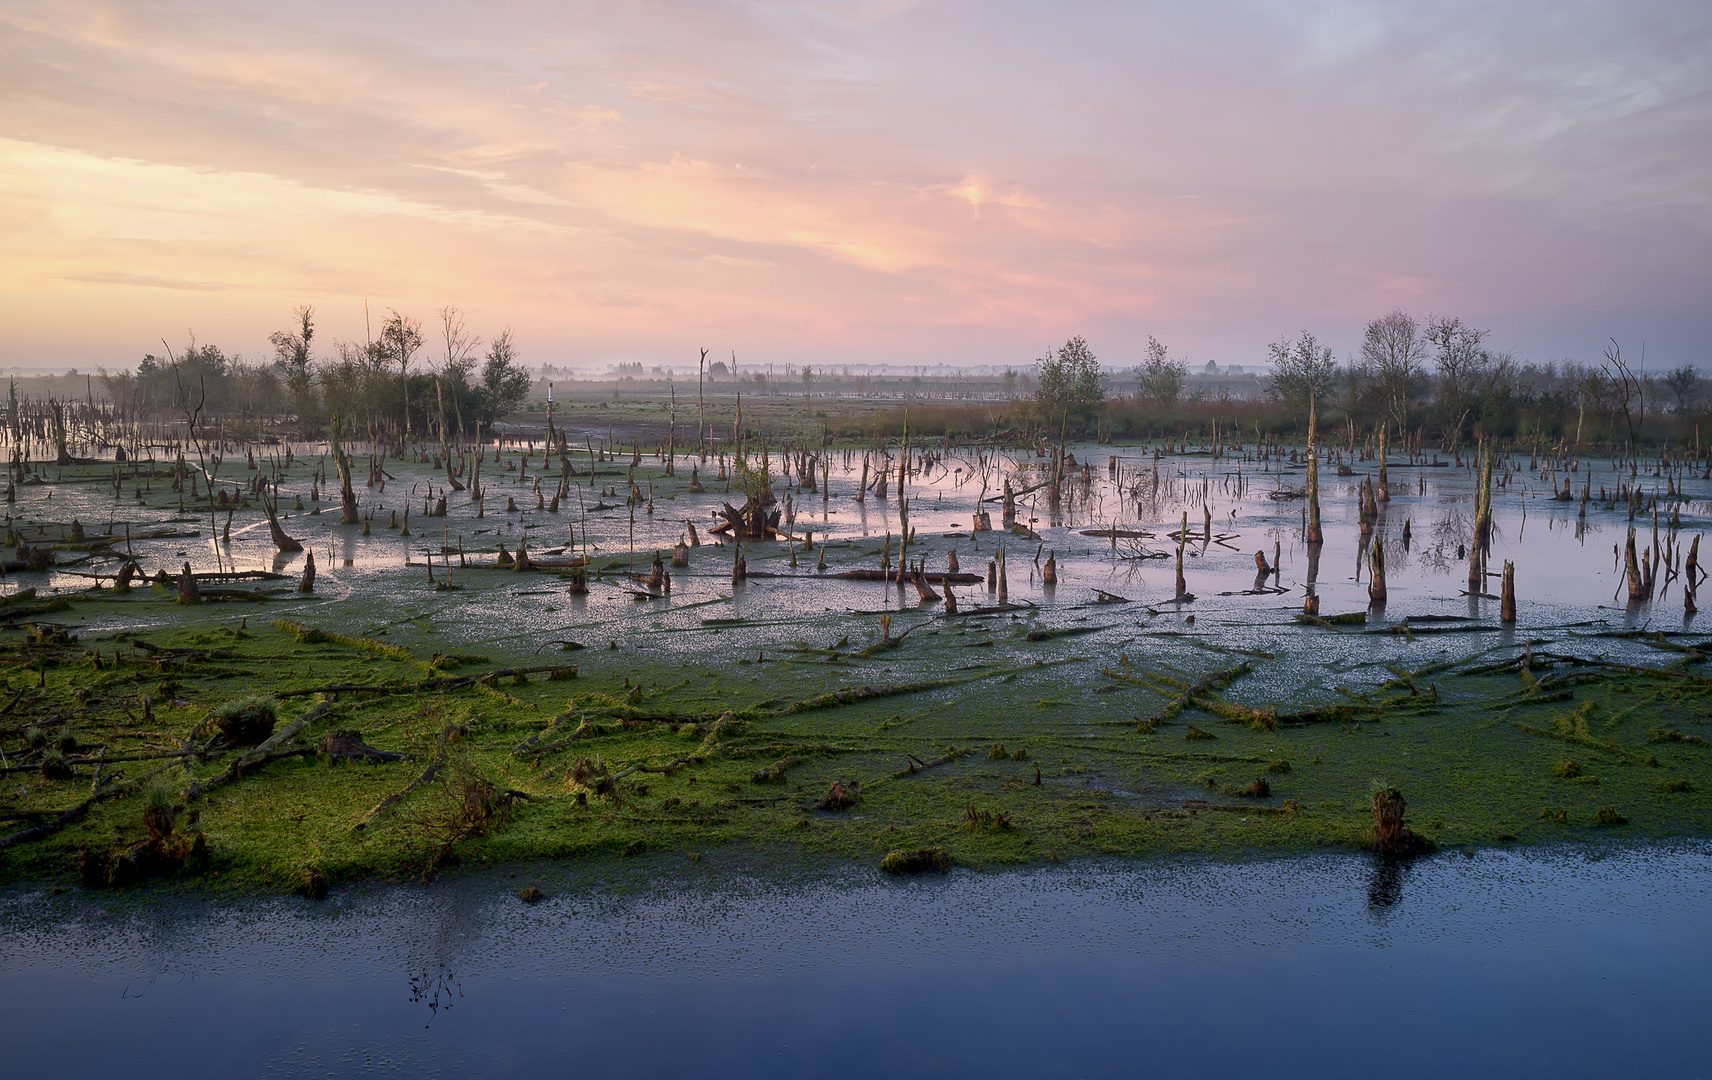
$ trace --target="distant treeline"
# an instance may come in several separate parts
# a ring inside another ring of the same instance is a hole
[[[976,438],[1002,432],[1123,440],[1208,434],[1216,424],[1227,432],[1304,436],[1312,409],[1322,438],[1336,440],[1340,429],[1369,433],[1384,425],[1394,441],[1455,447],[1486,438],[1540,443],[1621,446],[1670,443],[1699,445],[1699,425],[1710,420],[1706,382],[1691,364],[1658,373],[1646,372],[1612,341],[1597,362],[1524,363],[1487,345],[1488,334],[1452,317],[1419,321],[1400,310],[1368,323],[1359,356],[1340,363],[1309,332],[1268,346],[1270,367],[1261,396],[1240,399],[1189,375],[1188,366],[1151,338],[1142,365],[1121,373],[1102,368],[1084,339],[1074,338],[1036,363],[1034,395],[1006,402],[960,405],[920,401],[907,407],[909,425],[916,432]],[[906,410],[903,405],[875,417],[849,421],[839,433],[852,437],[901,434]]]
[[[831,433],[853,438],[901,435],[906,407],[916,431],[978,439],[998,434],[1131,440],[1196,435],[1220,428],[1293,437],[1305,435],[1311,406],[1328,440],[1335,428],[1371,432],[1384,425],[1397,441],[1457,447],[1484,437],[1587,445],[1698,444],[1701,420],[1711,420],[1706,383],[1692,365],[1647,372],[1613,341],[1595,362],[1524,363],[1489,344],[1489,333],[1454,318],[1418,319],[1398,310],[1367,323],[1358,355],[1340,361],[1309,332],[1267,345],[1264,366],[1194,369],[1152,337],[1138,366],[1104,367],[1080,336],[1029,365],[985,373],[856,374],[829,366],[742,367],[702,357],[706,395],[797,395],[830,403],[814,415]],[[51,425],[63,407],[69,425],[88,432],[113,426],[211,424],[239,438],[269,432],[317,438],[336,414],[345,430],[396,443],[478,434],[525,405],[535,383],[507,329],[486,343],[470,332],[456,307],[442,309],[426,332],[421,321],[390,309],[373,339],[318,348],[313,307],[299,307],[289,328],[270,335],[274,356],[248,361],[196,342],[143,357],[134,371],[100,372],[93,386],[86,377],[58,376],[23,381],[41,397],[39,422]],[[566,380],[617,398],[674,389],[670,369],[615,364],[605,378]],[[890,407],[857,419],[830,405],[851,396],[890,402]],[[39,410],[26,401],[11,405],[12,429]]]
[[[520,361],[509,328],[485,345],[466,328],[463,315],[452,306],[439,313],[432,346],[420,321],[391,310],[375,338],[361,343],[334,341],[330,356],[316,356],[314,308],[297,308],[292,328],[272,334],[273,358],[251,362],[227,355],[214,345],[191,342],[162,356],[147,354],[132,372],[100,372],[99,382],[116,415],[137,422],[173,419],[185,423],[219,419],[228,429],[286,424],[299,436],[322,434],[335,414],[347,429],[398,442],[483,431],[526,401],[534,379]]]

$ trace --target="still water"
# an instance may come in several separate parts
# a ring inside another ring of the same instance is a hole
[[[6,1071],[13,1076],[701,1075],[1142,1076],[1712,1076],[1712,844],[1599,849],[1452,852],[1398,866],[1350,853],[1255,861],[1108,862],[891,880],[868,868],[833,866],[806,873],[717,855],[585,868],[532,866],[421,885],[354,886],[317,903],[291,897],[236,901],[157,893],[122,898],[17,886],[0,895],[0,1015],[5,1016]],[[529,906],[512,894],[533,881],[549,895]]]

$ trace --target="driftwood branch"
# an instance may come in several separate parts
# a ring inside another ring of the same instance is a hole
[[[352,828],[359,831],[364,829],[386,811],[416,790],[432,782],[446,762],[449,741],[459,726],[454,722],[448,722],[438,737],[434,758],[422,773],[403,788],[385,798]]]
[[[924,761],[912,754],[906,754],[908,761],[904,769],[892,774],[893,779],[906,777],[921,771],[948,763],[967,751],[952,748],[945,755],[929,761]]]
[[[96,803],[130,793],[138,789],[146,782],[174,767],[170,762],[151,770],[132,780],[114,782],[104,787],[99,786],[99,777],[94,791],[82,802],[62,812],[52,820],[21,831],[0,839],[0,850],[22,843],[48,836],[81,817]]]

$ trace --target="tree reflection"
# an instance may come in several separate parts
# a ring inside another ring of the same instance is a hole
[[[1383,855],[1376,855],[1368,887],[1368,898],[1370,906],[1378,908],[1390,908],[1400,903],[1403,897],[1403,879],[1412,860],[1406,857]]]

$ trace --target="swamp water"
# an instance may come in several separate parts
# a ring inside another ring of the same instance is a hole
[[[826,482],[812,491],[773,458],[774,492],[794,501],[796,542],[744,541],[750,580],[732,587],[733,544],[710,533],[721,502],[744,499],[715,477],[719,454],[700,463],[705,493],[689,492],[691,455],[681,453],[672,477],[655,454],[596,462],[574,453],[567,497],[556,514],[535,505],[561,481],[557,459],[487,448],[482,502],[446,489],[444,473],[402,456],[384,463],[391,482],[355,489],[372,534],[339,523],[337,490],[313,492],[312,473],[328,466],[324,451],[304,446],[293,464],[266,458],[260,472],[277,479],[283,527],[318,556],[316,593],[293,592],[305,555],[276,553],[255,496],[232,514],[171,490],[164,461],[41,466],[42,483],[22,486],[8,516],[23,541],[43,544],[77,517],[93,534],[138,536],[57,571],[0,577],[0,593],[31,586],[71,594],[118,570],[117,552],[132,549],[146,572],[269,570],[288,578],[263,588],[265,604],[230,602],[187,609],[146,593],[111,611],[94,604],[61,621],[90,641],[146,630],[220,626],[285,616],[387,638],[421,654],[476,648],[498,660],[531,657],[567,638],[718,660],[810,635],[849,633],[854,642],[881,632],[871,618],[853,628],[851,614],[937,614],[908,588],[837,578],[840,572],[897,565],[901,527],[893,456],[890,496],[858,498],[864,453],[830,450]],[[1115,655],[1139,625],[1160,628],[1196,616],[1195,634],[1229,646],[1269,650],[1301,633],[1291,620],[1311,582],[1327,615],[1368,609],[1367,551],[1375,538],[1384,541],[1390,600],[1369,619],[1375,625],[1426,619],[1485,624],[1456,645],[1502,645],[1565,628],[1697,630],[1682,613],[1680,584],[1667,573],[1654,603],[1625,604],[1619,550],[1632,524],[1640,547],[1665,546],[1677,561],[1712,511],[1712,485],[1689,468],[1665,466],[1681,495],[1667,497],[1665,472],[1588,456],[1573,471],[1517,453],[1499,456],[1487,595],[1468,596],[1465,545],[1473,525],[1474,468],[1390,454],[1390,494],[1368,536],[1359,529],[1360,481],[1377,477],[1377,461],[1359,459],[1346,477],[1329,460],[1357,456],[1333,445],[1319,471],[1326,542],[1317,553],[1303,543],[1305,469],[1279,455],[1198,450],[1156,456],[1152,446],[1071,446],[1091,470],[1069,469],[1058,507],[1045,498],[1049,461],[1024,451],[956,450],[919,459],[908,480],[909,559],[940,573],[955,550],[965,571],[983,575],[1000,547],[1006,551],[1010,597],[1046,624],[1115,620],[1120,626],[1089,643]],[[494,553],[526,539],[536,559],[590,558],[589,595],[568,594],[562,574],[494,572]],[[645,572],[655,552],[668,554],[692,521],[707,540],[673,576],[671,595],[643,597],[625,571]],[[1422,649],[1365,637],[1356,651],[1329,642],[1321,658],[1333,666],[1407,659]],[[1516,562],[1520,619],[1514,627],[1497,627],[1497,572],[1507,558]],[[1298,665],[1275,665],[1273,692],[1321,694],[1324,678]],[[1170,536],[1187,513],[1185,573],[1193,604],[1172,604],[1176,542]],[[1007,479],[1017,491],[1017,519],[1034,537],[1005,531],[998,501]],[[236,457],[221,466],[219,486],[234,493],[259,474]],[[1627,484],[1642,492],[1642,513],[1599,499]],[[1647,658],[1646,648],[1609,640],[1600,649],[1611,656]],[[990,588],[958,586],[963,606],[992,603]],[[977,505],[991,512],[995,532],[970,532]],[[1279,562],[1275,575],[1256,577],[1254,552]],[[446,517],[423,517],[429,499],[449,495]],[[1040,562],[1056,553],[1058,583],[1045,585]],[[1156,642],[1166,660],[1194,653]],[[1579,498],[1590,477],[1593,499],[1581,517]],[[449,569],[458,591],[435,591]],[[1087,535],[1109,527],[1145,536]],[[631,481],[648,502],[629,505]],[[1576,499],[1552,498],[1567,480]],[[1134,603],[1097,604],[1102,592]],[[1656,495],[1657,519],[1644,507]]]
[[[1712,1030],[1704,1022],[1712,964],[1712,845],[1695,841],[1586,850],[1454,851],[1400,865],[1349,853],[1231,862],[1184,859],[1107,861],[893,880],[868,869],[642,861],[596,872],[565,863],[526,865],[418,886],[356,886],[323,901],[187,899],[156,891],[120,898],[17,885],[0,894],[0,984],[8,1070],[14,1076],[693,1075],[1170,1076],[1698,1076],[1712,1074]],[[534,879],[549,895],[526,906],[512,892]]]

